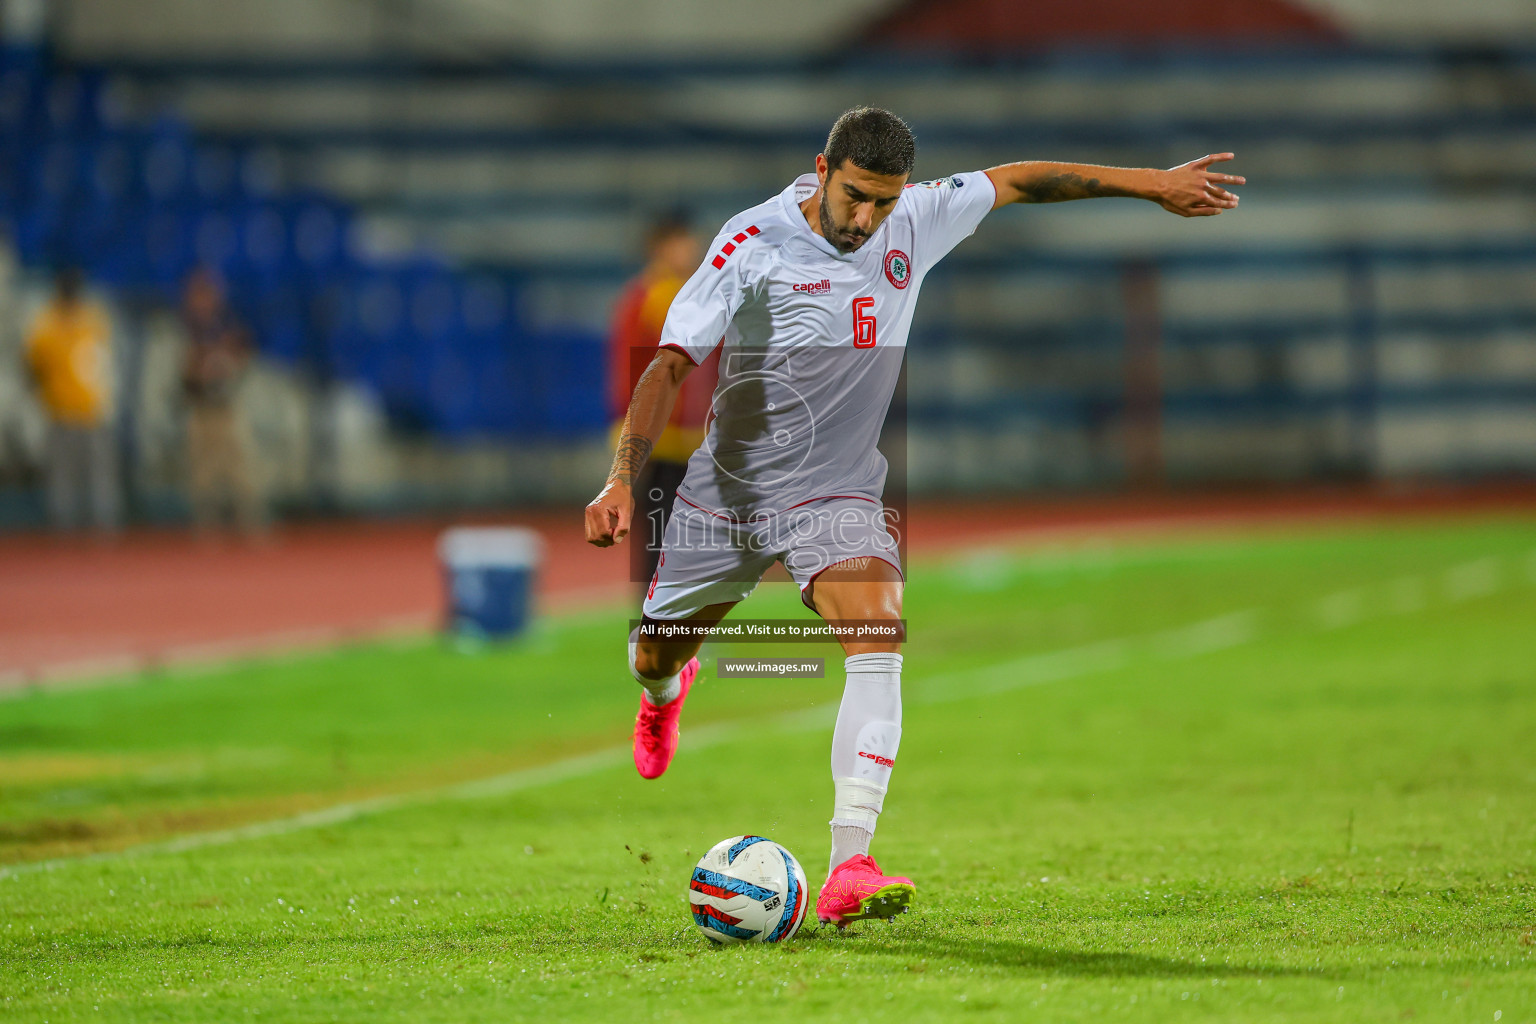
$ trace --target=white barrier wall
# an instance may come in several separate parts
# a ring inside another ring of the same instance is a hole
[[[384,50],[405,50],[448,58],[512,52],[571,58],[626,58],[667,54],[703,57],[770,56],[831,48],[892,4],[895,0],[775,0],[771,3],[721,3],[715,0],[433,0],[390,4],[359,0],[249,0],[243,3],[214,3],[202,0],[56,0],[54,18],[67,50],[81,57],[128,56],[360,56]]]
[[[860,28],[896,5],[897,0],[775,0],[771,3],[722,3],[717,0],[423,0],[384,4],[371,0],[249,0],[243,3],[218,3],[201,0],[52,0],[51,15],[67,49],[80,56],[215,56],[219,55],[360,56],[392,48],[449,58],[508,52],[570,58],[617,58],[643,56],[766,56],[832,50],[858,35]],[[1388,43],[1536,41],[1536,1],[1520,0],[1295,0],[1324,14],[1365,42]],[[5,0],[19,17],[47,5],[47,0]]]
[[[1367,42],[1382,44],[1447,43],[1503,43],[1536,41],[1536,3],[1531,0],[1328,0],[1301,0],[1305,5],[1327,16],[1355,37]]]

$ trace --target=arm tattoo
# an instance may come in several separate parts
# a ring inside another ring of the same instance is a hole
[[[1103,185],[1098,177],[1085,179],[1079,174],[1068,172],[1039,179],[1020,187],[1024,201],[1034,203],[1046,203],[1098,197],[1129,196],[1133,193]]]
[[[632,488],[653,447],[653,442],[641,434],[627,433],[622,438],[617,448],[609,478],[616,478]]]
[[[659,353],[643,372],[633,391],[630,408],[610,472],[610,479],[617,479],[632,488],[654,446],[654,442],[634,429],[634,425],[647,423],[654,414],[661,412],[657,399],[669,388],[678,386],[680,380],[670,379]]]

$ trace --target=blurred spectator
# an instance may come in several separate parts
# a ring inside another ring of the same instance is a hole
[[[99,532],[110,533],[119,525],[119,502],[116,443],[112,403],[114,390],[110,322],[105,310],[85,295],[83,277],[72,267],[57,274],[54,295],[33,323],[27,342],[27,364],[50,422],[46,456],[47,493],[50,518],[56,528],[68,530],[83,525],[87,495],[92,523]]]
[[[25,399],[28,391],[25,354],[22,349],[16,282],[16,260],[4,227],[0,224],[0,482],[18,474],[27,460],[23,457],[25,421],[31,403]]]
[[[9,360],[18,353],[13,350],[20,327],[17,315],[16,258],[8,235],[3,224],[0,224],[0,357]]]
[[[614,421],[614,444],[635,385],[655,354],[667,313],[680,288],[698,267],[702,248],[686,217],[675,213],[657,219],[646,234],[646,266],[625,288],[617,301],[610,336],[610,411]],[[718,349],[687,378],[669,420],[634,488],[635,506],[632,533],[631,579],[646,583],[655,572],[661,537],[690,456],[702,441],[718,370]]]
[[[237,524],[248,535],[258,534],[265,526],[264,510],[247,449],[244,427],[236,401],[237,389],[251,358],[245,330],[229,308],[222,282],[210,271],[200,268],[187,277],[181,311],[188,342],[182,380],[188,408],[187,445],[190,496],[195,524],[201,532],[218,528],[222,504],[228,498]]]

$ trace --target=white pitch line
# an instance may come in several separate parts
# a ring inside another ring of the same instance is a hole
[[[1501,566],[1496,557],[1486,557],[1454,566],[1446,571],[1444,577],[1446,596],[1453,604],[1494,593],[1500,586]]]
[[[1364,616],[1363,593],[1357,589],[1336,592],[1326,596],[1317,602],[1315,608],[1316,615],[1322,628],[1328,630],[1343,628],[1354,624]]]
[[[1133,663],[1136,654],[1170,660],[1191,658],[1251,643],[1260,636],[1258,609],[1245,609],[1156,633],[1116,638],[928,677],[914,688],[917,704],[947,703],[1116,670]],[[410,793],[386,795],[236,828],[199,833],[110,851],[0,867],[0,880],[72,866],[161,853],[174,853],[280,835],[347,822],[368,815],[433,803],[484,799],[586,776],[622,763],[628,747],[617,747],[489,777]],[[1500,566],[1496,558],[1486,558],[1447,570],[1447,589],[1454,593],[1485,593],[1498,586]],[[779,715],[773,723],[781,730],[798,731],[826,728],[835,719],[831,706],[820,706]],[[743,720],[716,724],[688,731],[690,751],[721,743],[740,730],[761,722]],[[1359,591],[1348,591],[1322,598],[1318,605],[1350,594],[1358,603]],[[1536,551],[1532,551],[1528,563],[1536,576]]]
[[[39,872],[48,872],[72,865],[109,861],[154,854],[179,853],[202,848],[276,836],[338,824],[367,816],[418,805],[484,799],[589,775],[621,763],[629,748],[614,747],[512,772],[415,792],[387,795],[350,802],[292,816],[227,829],[197,833],[116,850],[0,867],[0,879]],[[734,731],[735,722],[729,730],[698,729],[689,735],[696,745],[700,735],[705,746],[722,741],[724,732]]]
[[[1163,658],[1181,659],[1224,650],[1251,642],[1257,638],[1259,611],[1255,609],[1244,609],[1177,629],[1169,630],[1156,634],[1152,639],[1155,652]]]
[[[1412,614],[1423,610],[1427,605],[1428,600],[1424,581],[1419,576],[1403,576],[1393,581],[1389,586],[1390,596],[1389,602],[1390,612],[1398,614]]]
[[[1003,662],[945,673],[923,679],[915,689],[917,702],[926,704],[945,703],[1076,678],[1123,667],[1129,663],[1128,642],[1122,637],[1051,652],[1033,654]]]
[[[414,806],[485,799],[587,776],[623,763],[629,747],[616,747],[493,776],[409,793],[383,795],[277,819],[226,829],[196,833],[115,850],[0,867],[0,880],[83,864],[98,863],[156,854],[172,854],[340,824],[360,818]],[[1132,639],[1113,639],[1060,651],[1043,653],[924,679],[916,697],[920,704],[946,703],[1084,676],[1123,667],[1131,662]],[[1190,657],[1249,641],[1256,635],[1251,624],[1253,613],[1244,611],[1135,639],[1162,657]],[[836,716],[830,704],[786,713],[773,720],[778,730],[807,731],[830,727]],[[742,719],[688,730],[687,750],[695,751],[722,743],[752,723]],[[975,678],[971,686],[953,686],[957,681]]]
[[[415,806],[486,799],[586,776],[623,764],[630,747],[614,747],[501,774],[408,793],[383,795],[277,819],[226,829],[195,833],[117,850],[0,867],[0,879],[39,872],[49,872],[72,865],[119,860],[138,856],[185,852],[202,848],[276,836],[348,822],[359,818]],[[749,723],[734,721],[703,726],[689,731],[689,750],[703,749],[726,741]],[[820,727],[830,722],[825,709],[811,709],[818,713],[814,719],[802,711],[782,716],[779,725],[795,729]]]

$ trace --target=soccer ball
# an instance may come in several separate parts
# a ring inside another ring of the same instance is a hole
[[[715,944],[786,941],[794,936],[803,923],[809,902],[806,877],[797,860],[782,846],[761,836],[745,835],[723,840],[704,855],[693,870],[688,893],[693,917],[703,935]]]

